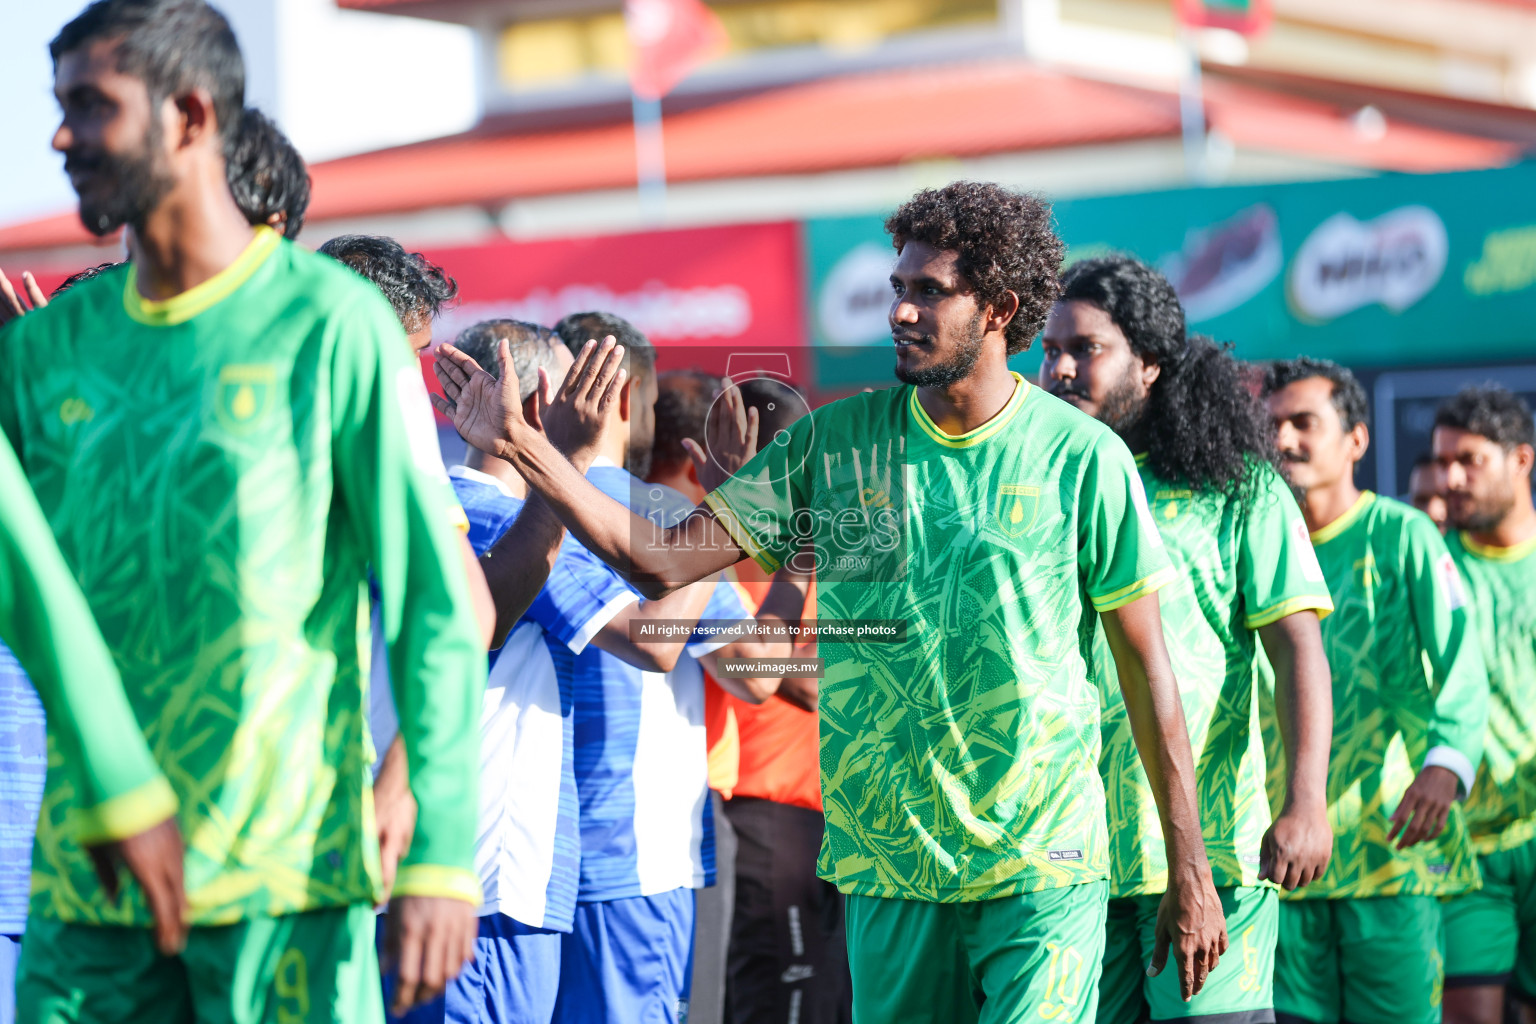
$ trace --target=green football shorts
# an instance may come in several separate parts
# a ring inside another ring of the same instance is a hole
[[[169,958],[158,953],[149,929],[69,924],[35,916],[28,920],[17,974],[17,1020],[53,1024],[118,1024],[132,1020],[165,1024],[379,1024],[384,1020],[372,906],[360,905],[268,918],[257,918],[226,926],[191,928],[182,954]]]
[[[929,1020],[960,1024],[1051,1021],[1055,1024],[1085,1024],[1094,1018],[1097,995],[1097,975],[1102,953],[1108,882],[1100,881],[975,902],[948,903],[849,895],[846,904],[847,939],[853,988],[853,1014],[856,1021],[887,1022]]]
[[[1526,1002],[1536,1001],[1536,840],[1510,850],[1479,856],[1483,889],[1449,899],[1443,904],[1447,986],[1508,985]]]
[[[1177,969],[1170,954],[1168,963],[1156,978],[1145,975],[1155,949],[1155,926],[1162,894],[1109,900],[1097,1024],[1139,1024],[1144,1021],[1198,1020],[1220,1016],[1222,1024],[1269,1024],[1275,1020],[1272,982],[1279,909],[1278,891],[1268,887],[1226,887],[1217,889],[1223,907],[1230,948],[1207,979],[1202,991],[1186,1004],[1181,996]]]
[[[1375,898],[1282,900],[1275,975],[1275,1007],[1278,1019],[1334,1024],[1440,1024],[1444,961],[1441,927],[1441,899],[1433,896],[1396,896]]]

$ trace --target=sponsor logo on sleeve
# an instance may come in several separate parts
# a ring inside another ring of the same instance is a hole
[[[1464,608],[1468,603],[1467,595],[1458,570],[1451,555],[1447,552],[1436,561],[1436,576],[1444,598],[1451,611],[1455,611]]]
[[[1313,583],[1320,583],[1324,581],[1324,575],[1312,544],[1309,531],[1303,518],[1298,517],[1292,520],[1290,529],[1295,545],[1296,554],[1304,580]]]

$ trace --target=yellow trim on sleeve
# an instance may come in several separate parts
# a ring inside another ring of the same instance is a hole
[[[771,573],[778,571],[780,564],[772,555],[756,543],[746,526],[725,498],[716,491],[705,493],[704,501],[737,545],[752,558],[765,571]]]
[[[1374,492],[1366,490],[1348,510],[1336,519],[1319,530],[1310,533],[1310,538],[1314,545],[1325,543],[1337,537],[1354,523],[1377,498]]]
[[[92,807],[76,809],[73,814],[76,841],[82,844],[93,844],[131,837],[173,816],[178,809],[178,801],[167,779],[158,775],[146,783]]]
[[[1133,455],[1134,462],[1139,467],[1145,466],[1149,458],[1149,452],[1141,452]]]
[[[1017,371],[1009,371],[1016,381],[1016,386],[1009,400],[999,412],[986,422],[965,434],[953,435],[947,433],[937,426],[917,399],[917,389],[913,388],[909,394],[909,405],[912,416],[924,433],[932,440],[947,448],[963,448],[982,443],[1006,427],[1022,406],[1032,388]]]
[[[1102,596],[1089,596],[1096,611],[1100,612],[1113,611],[1160,589],[1177,579],[1177,574],[1172,567],[1166,567],[1150,575],[1127,586]]]
[[[483,892],[480,880],[476,873],[466,869],[427,864],[401,865],[398,871],[391,896],[415,896],[457,899],[478,906],[483,903]]]
[[[467,536],[471,528],[470,522],[462,506],[454,503],[449,513],[452,524],[459,534]]]
[[[189,320],[225,299],[243,284],[278,246],[281,238],[270,226],[260,225],[254,229],[251,241],[231,264],[207,280],[184,292],[164,300],[147,300],[138,291],[136,281],[136,266],[130,262],[124,285],[124,308],[128,315],[137,322],[151,326],[172,326]]]
[[[1462,545],[1470,554],[1485,560],[1500,562],[1517,562],[1536,552],[1536,535],[1518,544],[1505,547],[1481,544],[1473,540],[1466,531],[1459,531],[1459,538]]]
[[[1290,615],[1307,610],[1315,610],[1320,620],[1331,614],[1335,607],[1330,597],[1326,595],[1307,595],[1289,598],[1244,618],[1244,626],[1250,630],[1254,630],[1264,627]]]

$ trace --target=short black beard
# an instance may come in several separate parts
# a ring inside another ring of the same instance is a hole
[[[1097,418],[1123,439],[1141,427],[1146,413],[1149,399],[1138,394],[1133,378],[1127,376],[1109,390],[1100,403]]]
[[[958,345],[952,357],[946,362],[925,369],[904,371],[898,358],[894,374],[903,383],[917,387],[934,388],[947,387],[967,378],[971,373],[981,354],[984,335],[981,329],[982,318],[979,312],[967,327],[965,339]]]
[[[1453,523],[1457,528],[1474,533],[1487,533],[1497,528],[1514,506],[1514,495],[1510,490],[1500,495],[1475,502],[1470,514],[1461,522]]]
[[[112,192],[100,205],[93,205],[81,196],[79,215],[82,223],[87,230],[100,237],[114,233],[125,224],[140,227],[172,188],[174,183],[168,172],[159,164],[161,133],[159,123],[152,119],[139,152],[121,155],[105,154],[90,160],[98,174],[110,178],[114,184]],[[66,155],[66,170],[71,166],[71,159]]]

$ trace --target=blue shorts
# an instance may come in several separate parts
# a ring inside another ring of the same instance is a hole
[[[17,968],[20,951],[20,935],[0,934],[0,1024],[15,1024],[15,995]]]
[[[480,916],[474,959],[448,987],[444,996],[401,1017],[388,1017],[395,1024],[550,1024],[554,1013],[561,971],[562,933],[527,926],[503,914]],[[393,994],[394,977],[384,979],[386,1006]],[[382,915],[379,920],[381,942],[384,923]]]
[[[658,895],[608,901],[577,903],[573,932],[564,938],[560,969],[560,990],[554,1018],[556,1024],[675,1024],[686,999],[695,910],[693,889],[682,888]]]

